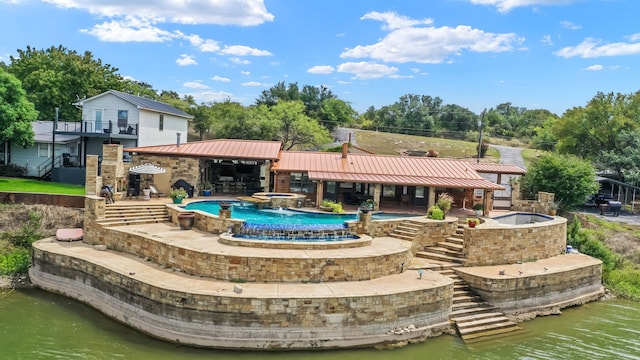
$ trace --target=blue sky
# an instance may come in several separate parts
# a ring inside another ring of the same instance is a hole
[[[9,57],[28,46],[39,49],[60,45],[79,52],[90,51],[94,57],[119,69],[121,75],[151,84],[156,90],[169,90],[192,95],[199,103],[229,99],[251,105],[261,92],[280,82],[329,87],[339,98],[349,102],[359,112],[392,104],[405,94],[440,96],[445,104],[457,104],[478,113],[504,102],[531,109],[544,108],[559,114],[575,106],[584,106],[598,91],[630,93],[640,90],[640,0],[346,0],[72,0],[0,0],[0,61],[9,62]]]

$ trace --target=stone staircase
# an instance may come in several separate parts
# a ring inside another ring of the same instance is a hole
[[[103,226],[116,226],[136,224],[141,224],[156,223],[170,221],[170,216],[164,204],[139,204],[133,205],[107,204],[105,210],[105,217],[97,221],[97,223]]]
[[[418,235],[422,231],[423,225],[419,222],[414,221],[410,220],[405,220],[394,229],[389,235],[396,238],[409,241],[413,241]]]
[[[429,268],[454,281],[453,305],[450,320],[455,323],[456,329],[461,338],[466,342],[479,341],[489,337],[494,338],[499,335],[504,336],[524,330],[508,318],[498,309],[487,303],[471,289],[465,281],[456,274],[454,268],[464,266],[465,258],[463,250],[464,230],[467,226],[465,221],[460,221],[455,234],[441,242],[435,245],[427,247],[415,255],[437,266]]]

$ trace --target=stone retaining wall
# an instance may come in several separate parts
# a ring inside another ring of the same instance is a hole
[[[84,260],[41,250],[35,246],[30,276],[34,284],[46,290],[59,293],[89,304],[107,315],[143,332],[168,341],[184,344],[209,347],[239,349],[264,349],[268,350],[355,347],[422,339],[435,330],[441,331],[449,328],[448,317],[452,303],[452,287],[450,281],[429,281],[430,287],[425,280],[417,283],[425,287],[398,293],[386,293],[380,289],[368,295],[341,296],[327,295],[325,291],[301,291],[298,296],[287,294],[283,297],[252,297],[232,292],[220,295],[215,295],[162,288],[137,280],[134,275],[122,274]],[[309,288],[323,285],[307,284]]]
[[[75,208],[85,208],[85,202],[84,195],[67,195],[43,193],[26,193],[18,192],[0,191],[0,203],[12,203],[10,204],[18,203],[31,205],[36,204],[60,206]]]
[[[513,264],[519,262],[526,262],[553,257],[566,252],[566,218],[557,217],[549,221],[523,225],[501,225],[490,219],[485,219],[484,223],[474,228],[467,228],[464,232],[464,251],[467,259],[466,266],[482,266],[508,264]]]
[[[262,255],[249,253],[246,247],[241,247],[243,255],[223,253],[208,253],[179,246],[173,239],[150,238],[147,234],[120,230],[116,228],[102,228],[99,238],[94,237],[84,242],[95,245],[105,245],[108,249],[130,254],[152,261],[162,266],[173,268],[191,275],[227,281],[258,282],[283,282],[287,283],[357,281],[373,279],[400,273],[409,265],[412,256],[410,243],[397,240],[400,245],[392,252],[351,257],[345,256],[341,253],[317,253],[313,256],[299,257],[279,256],[266,252]],[[218,241],[213,237],[202,241]]]
[[[456,273],[476,292],[487,302],[507,313],[522,313],[554,307],[560,308],[583,303],[601,297],[604,292],[601,281],[602,275],[602,261],[582,254],[567,254],[537,262],[533,264],[527,264],[526,271],[519,265],[481,267],[475,268],[456,268]]]

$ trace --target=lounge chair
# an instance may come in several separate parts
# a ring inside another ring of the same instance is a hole
[[[157,198],[166,196],[166,195],[158,191],[156,186],[154,185],[156,184],[151,184],[153,185],[149,185],[150,192],[151,196],[156,196]]]

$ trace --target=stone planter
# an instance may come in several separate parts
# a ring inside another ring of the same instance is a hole
[[[183,212],[178,214],[178,222],[181,230],[189,230],[192,228],[195,218],[195,213],[191,212]]]

